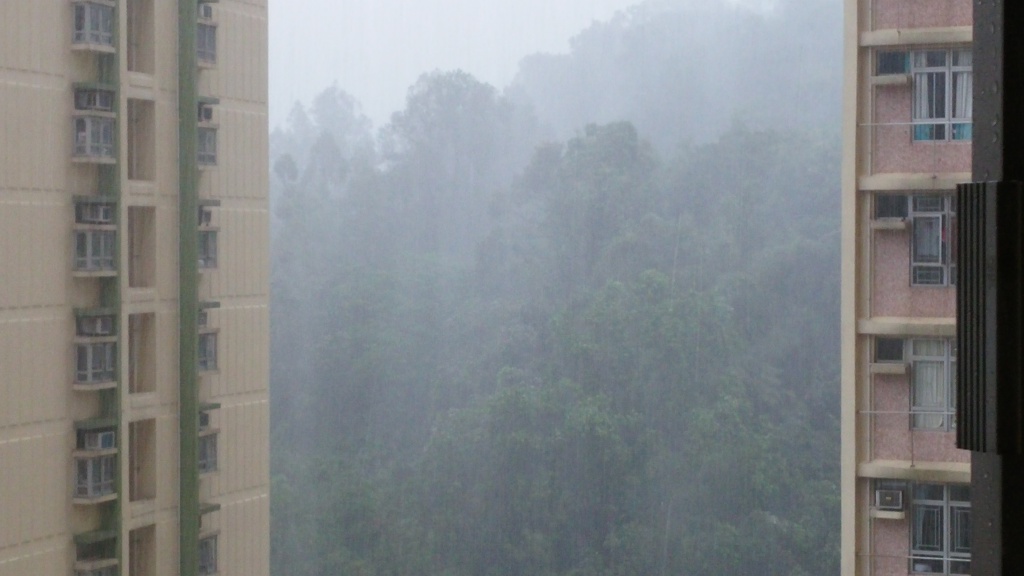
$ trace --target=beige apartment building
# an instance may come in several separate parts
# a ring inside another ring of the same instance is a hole
[[[955,184],[971,181],[972,93],[972,4],[970,0],[845,0],[845,47],[844,162],[842,181],[842,576],[901,576],[909,574],[970,575],[970,454],[955,447],[955,370],[957,355],[955,336],[956,233]]]
[[[0,576],[266,575],[269,571],[267,6],[263,0],[0,0],[0,333]]]

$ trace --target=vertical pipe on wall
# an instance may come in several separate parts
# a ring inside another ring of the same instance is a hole
[[[198,433],[198,349],[197,345],[198,323],[198,201],[197,128],[196,111],[198,105],[196,43],[198,9],[197,0],[179,0],[178,87],[179,157],[179,364],[180,484],[179,517],[180,527],[180,576],[196,576],[198,569],[199,509]]]

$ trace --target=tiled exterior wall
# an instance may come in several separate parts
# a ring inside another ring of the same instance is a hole
[[[955,432],[935,430],[912,430],[910,408],[911,402],[909,376],[886,375],[874,375],[873,380],[874,413],[870,415],[871,427],[872,459],[877,460],[893,460],[915,462],[969,462],[969,452],[957,449],[955,445]]]
[[[871,170],[872,174],[897,173],[938,173],[969,172],[971,164],[971,141],[913,141],[912,136],[912,88],[908,86],[885,86],[876,88],[874,104],[875,115],[874,124],[863,128],[870,136],[873,147],[871,158]]]
[[[874,233],[872,301],[872,315],[876,317],[902,317],[941,318],[955,316],[956,287],[946,286],[910,286],[910,252],[911,232],[904,231],[880,230]]]
[[[972,21],[972,5],[970,0],[866,0],[870,2],[873,21],[873,29],[918,28],[961,26],[970,26]]]

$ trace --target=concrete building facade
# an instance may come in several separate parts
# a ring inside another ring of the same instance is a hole
[[[845,46],[844,163],[842,178],[842,576],[901,576],[909,574],[970,574],[970,453],[955,448],[955,331],[956,237],[955,184],[971,180],[972,96],[972,3],[968,0],[845,0]]]
[[[0,3],[0,262],[0,471],[0,576],[49,575],[268,575],[269,569],[268,253],[267,12],[266,0],[7,0]]]

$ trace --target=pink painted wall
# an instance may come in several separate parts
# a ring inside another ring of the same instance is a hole
[[[915,27],[943,27],[972,25],[972,8],[970,0],[875,0],[872,4],[874,29],[910,28]]]
[[[875,91],[875,115],[874,126],[864,128],[870,130],[873,147],[871,172],[875,174],[885,173],[940,172],[969,172],[971,167],[971,141],[912,141],[912,87],[908,86],[880,86]]]
[[[904,576],[908,575],[909,535],[910,526],[908,520],[886,520],[877,519],[872,520],[873,528],[873,550],[874,576]]]
[[[911,430],[910,412],[910,385],[908,376],[884,375],[875,375],[874,380],[874,402],[873,411],[886,413],[872,416],[872,439],[873,447],[872,460],[888,460],[966,463],[970,461],[970,453],[956,448],[955,432],[928,430]]]
[[[923,317],[930,318],[955,317],[956,307],[956,292],[954,287],[910,286],[910,245],[911,235],[909,231],[880,230],[874,233],[874,273],[872,291],[872,316]]]

